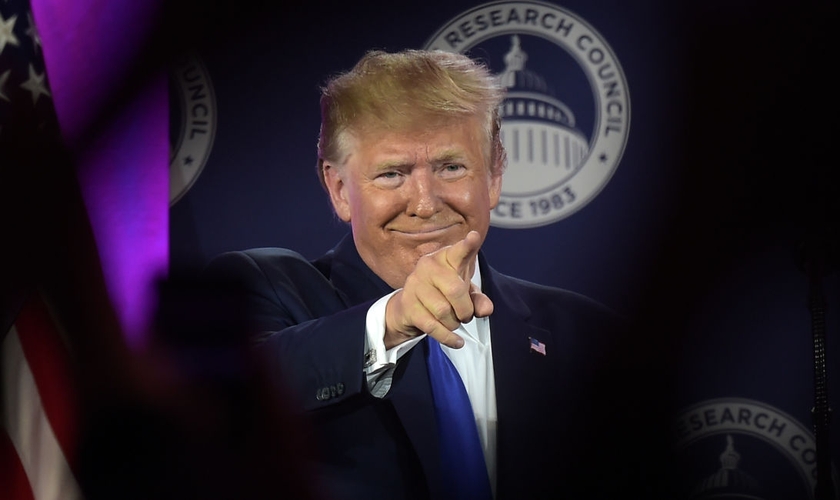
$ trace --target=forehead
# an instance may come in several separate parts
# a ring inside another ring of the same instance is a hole
[[[482,125],[478,119],[464,119],[440,121],[396,130],[373,126],[359,127],[348,133],[346,143],[349,160],[353,157],[369,162],[383,161],[389,158],[414,158],[418,160],[439,161],[462,158],[466,160],[483,161],[485,157],[484,152],[486,142]]]

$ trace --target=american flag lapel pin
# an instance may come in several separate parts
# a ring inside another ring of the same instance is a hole
[[[544,356],[546,355],[546,345],[541,342],[537,339],[532,337],[529,337],[530,344],[530,348],[531,352],[535,352],[540,354]]]

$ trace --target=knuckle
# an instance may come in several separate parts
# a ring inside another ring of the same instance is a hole
[[[438,323],[434,318],[428,317],[418,322],[417,327],[422,331],[427,334],[433,332],[437,327]]]
[[[452,315],[452,309],[449,303],[440,302],[432,305],[430,311],[435,317],[441,319]]]
[[[442,322],[443,324],[450,332],[455,330],[459,327],[461,323],[460,320],[459,320],[452,318],[446,320]]]
[[[434,265],[435,259],[437,252],[432,253],[423,255],[419,258],[416,268],[421,266],[425,266]]]
[[[415,289],[418,285],[420,280],[417,274],[416,270],[407,276],[403,288],[405,290],[411,290]]]
[[[442,290],[445,295],[449,297],[459,297],[465,295],[468,289],[466,285],[467,284],[460,280],[451,280],[444,285]]]

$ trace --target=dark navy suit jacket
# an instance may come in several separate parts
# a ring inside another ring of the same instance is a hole
[[[229,283],[247,295],[251,324],[275,381],[295,395],[312,431],[313,457],[326,497],[361,499],[448,498],[440,482],[437,432],[425,358],[426,343],[420,343],[399,361],[389,394],[381,400],[369,394],[363,375],[366,312],[373,302],[393,290],[362,262],[349,235],[323,257],[312,262],[287,249],[268,248],[226,253],[213,260],[206,272],[211,278]],[[648,414],[651,378],[638,365],[644,363],[613,312],[580,294],[510,278],[490,268],[480,253],[483,290],[495,304],[490,318],[498,416],[497,439],[497,499],[652,497],[650,490],[658,475],[651,467],[659,459],[661,430]],[[531,337],[546,345],[544,355],[531,349]]]

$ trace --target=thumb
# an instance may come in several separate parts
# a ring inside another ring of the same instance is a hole
[[[491,315],[494,310],[494,305],[491,299],[486,295],[473,283],[471,286],[470,296],[472,300],[474,309],[474,317],[486,317]]]

